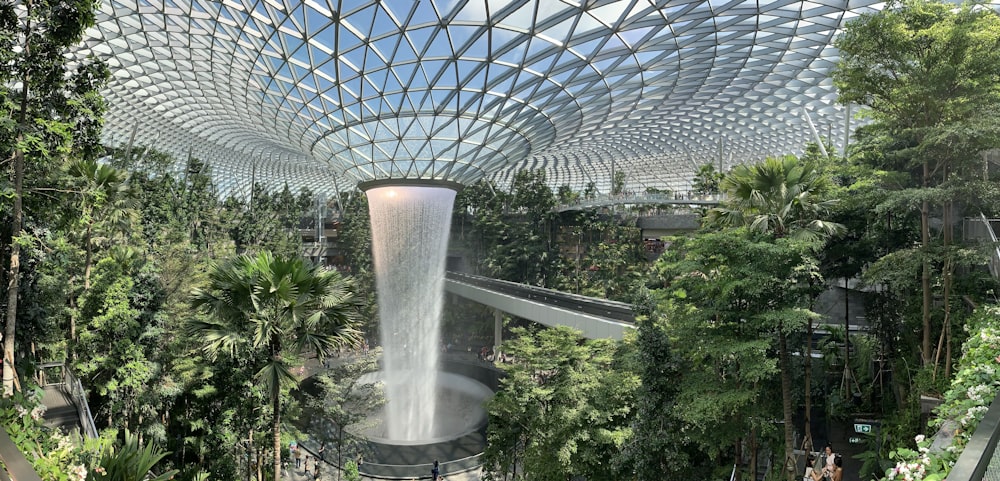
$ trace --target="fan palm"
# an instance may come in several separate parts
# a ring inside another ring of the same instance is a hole
[[[328,355],[338,346],[355,343],[358,339],[356,307],[352,282],[335,271],[328,271],[297,258],[277,258],[268,251],[254,255],[242,255],[225,264],[215,266],[209,274],[209,287],[192,292],[192,305],[209,316],[205,319],[190,321],[187,332],[201,340],[204,351],[211,358],[223,354],[235,357],[244,354],[252,360],[248,366],[268,392],[272,406],[272,422],[274,458],[274,479],[280,479],[280,421],[281,391],[283,386],[297,386],[298,380],[292,373],[289,355],[298,355],[309,348],[322,357]]]
[[[83,242],[85,250],[84,290],[89,290],[91,273],[93,265],[94,237],[99,222],[108,223],[107,230],[114,232],[130,232],[132,224],[136,221],[137,212],[134,208],[134,201],[130,194],[127,173],[109,165],[99,163],[93,160],[76,160],[69,165],[69,173],[79,185],[81,218],[84,224]]]
[[[843,231],[845,226],[823,219],[836,201],[827,197],[834,184],[820,171],[816,162],[801,160],[794,156],[789,155],[779,158],[769,158],[758,164],[737,166],[722,180],[721,189],[729,195],[725,205],[709,210],[708,221],[724,226],[747,226],[750,230],[778,237],[787,237],[810,241],[822,241]],[[786,464],[794,465],[791,398],[791,371],[786,331],[778,328],[779,363],[781,367],[782,399],[785,435]],[[809,354],[806,358],[806,402],[809,407]],[[811,443],[810,422],[807,408],[806,421],[806,441]],[[808,339],[812,337],[812,323],[808,321]]]
[[[833,186],[828,177],[821,173],[814,162],[804,162],[792,155],[780,158],[769,158],[760,164],[736,166],[723,180],[720,186],[730,199],[723,205],[709,211],[709,220],[724,226],[747,226],[752,230],[771,234],[777,237],[791,236],[797,238],[811,240],[820,240],[843,231],[843,226],[822,219],[836,200],[825,198]]]

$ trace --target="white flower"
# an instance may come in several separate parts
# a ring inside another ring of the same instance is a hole
[[[33,420],[39,420],[45,413],[47,408],[43,405],[38,405],[31,410],[30,415]]]
[[[920,443],[924,441],[925,440],[925,436],[922,434],[918,434],[915,438],[915,442],[918,443]]]
[[[87,476],[87,472],[86,468],[82,465],[76,465],[71,468],[71,474],[75,476],[80,481],[85,481]]]

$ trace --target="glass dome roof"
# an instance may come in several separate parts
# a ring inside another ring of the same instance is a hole
[[[606,192],[613,172],[624,172],[629,189],[688,189],[697,166],[708,162],[725,166],[799,150],[818,133],[840,146],[848,120],[828,75],[838,56],[831,44],[844,22],[882,3],[869,0],[721,0],[569,1],[546,0],[348,1],[318,0],[102,0],[97,25],[89,31],[84,50],[107,60],[114,73],[105,93],[110,103],[105,140],[120,146],[135,133],[137,144],[208,161],[223,191],[244,193],[252,178],[329,193],[352,188],[358,182],[383,179],[436,179],[470,183],[486,176],[504,184],[520,169],[544,169],[552,186],[567,184],[580,191],[590,181]]]

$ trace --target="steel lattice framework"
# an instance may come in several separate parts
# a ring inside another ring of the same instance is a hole
[[[138,144],[208,161],[223,191],[244,192],[252,178],[327,192],[352,188],[359,181],[393,178],[443,179],[468,184],[486,176],[504,184],[519,169],[544,169],[552,186],[566,184],[580,190],[590,181],[606,192],[613,172],[624,172],[629,186],[686,189],[700,163],[729,165],[798,151],[818,133],[841,145],[849,122],[828,76],[838,57],[831,43],[846,21],[881,4],[872,0],[640,0],[623,1],[519,0],[345,1],[323,0],[102,0],[97,26],[89,31],[84,50],[108,61],[115,76],[105,92],[111,106],[106,129],[109,143],[122,145],[135,133]]]

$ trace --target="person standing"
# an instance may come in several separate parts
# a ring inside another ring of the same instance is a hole
[[[833,472],[835,468],[835,458],[836,456],[831,444],[827,444],[824,450],[824,455],[825,461],[823,471],[825,473],[829,472]]]
[[[294,454],[295,458],[295,465],[296,469],[300,468],[301,466],[301,459],[302,455],[301,450],[297,449],[296,449]]]
[[[438,481],[440,472],[438,460],[434,460],[433,465],[431,471],[432,477],[432,481]]]
[[[319,448],[317,453],[320,461],[325,461],[325,442],[326,441],[322,442]]]

